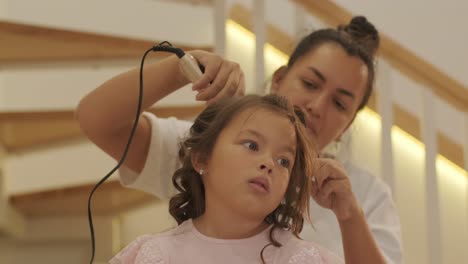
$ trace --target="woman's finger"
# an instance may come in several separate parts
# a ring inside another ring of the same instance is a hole
[[[332,193],[343,193],[348,191],[350,189],[347,187],[347,183],[345,179],[340,179],[338,180],[331,180],[326,182],[322,188],[319,193],[319,195],[327,199],[331,196]]]
[[[232,72],[231,72],[228,79],[225,84],[223,88],[212,98],[208,101],[208,105],[224,97],[231,97],[236,95],[238,89],[241,81],[241,76],[240,71],[236,70]]]
[[[243,73],[241,70],[240,75],[239,82],[237,88],[235,96],[244,96],[245,94],[245,78]]]
[[[314,175],[317,181],[317,189],[321,189],[323,184],[327,181],[333,179],[340,179],[347,178],[346,173],[339,163],[336,160],[324,158],[317,158],[316,160],[317,164],[317,168],[315,171]]]
[[[211,99],[214,97],[221,91],[226,88],[225,87],[226,83],[229,78],[231,73],[231,69],[230,68],[227,64],[227,62],[223,62],[220,67],[217,74],[216,75],[212,81],[208,86],[197,94],[196,99],[206,101]]]
[[[204,72],[201,78],[193,84],[192,89],[199,91],[208,87],[213,81],[217,76],[223,62],[222,57],[211,53],[200,51],[192,51],[191,53],[196,59],[204,68]]]

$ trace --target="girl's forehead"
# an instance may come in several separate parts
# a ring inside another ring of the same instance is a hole
[[[275,134],[281,135],[283,137],[291,138],[295,144],[296,140],[296,133],[294,124],[291,121],[284,113],[278,112],[271,109],[264,108],[260,107],[253,107],[240,112],[228,125],[228,127],[238,134],[246,130],[255,130],[262,133]]]
[[[251,125],[255,125],[259,122],[268,120],[271,121],[279,120],[282,118],[286,118],[286,116],[278,111],[274,111],[274,110],[263,107],[251,107],[238,113],[233,119],[230,123],[237,122],[238,124],[242,124],[242,126]]]

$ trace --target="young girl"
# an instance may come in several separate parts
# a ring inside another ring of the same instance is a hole
[[[342,263],[340,259],[313,243],[300,240],[298,236],[303,227],[304,215],[308,217],[309,197],[313,191],[312,183],[306,175],[313,175],[313,160],[317,155],[307,137],[305,129],[289,104],[284,98],[272,95],[262,97],[253,95],[237,99],[223,100],[206,108],[198,117],[190,129],[190,135],[182,143],[179,155],[182,167],[175,172],[172,180],[179,193],[171,198],[169,206],[170,213],[178,223],[178,227],[158,235],[145,235],[137,239],[112,259],[110,263],[201,263],[205,264],[214,263],[236,264],[241,263]]]

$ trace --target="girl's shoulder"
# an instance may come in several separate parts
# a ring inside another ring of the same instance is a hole
[[[333,253],[329,250],[313,242],[300,239],[296,237],[290,233],[289,238],[285,244],[281,247],[277,259],[276,263],[301,264],[332,264],[345,263],[342,259]]]
[[[149,263],[162,264],[169,263],[164,253],[159,244],[159,240],[157,235],[153,235],[147,234],[148,235],[143,235],[137,238],[129,244],[109,261],[110,264],[124,264],[145,263]]]
[[[190,232],[191,228],[190,223],[183,222],[181,225],[158,234],[147,234],[139,236],[129,244],[109,261],[112,264],[148,263],[163,264],[168,263],[169,259],[168,254],[170,250],[168,251],[171,247],[170,245],[177,236],[182,236]]]

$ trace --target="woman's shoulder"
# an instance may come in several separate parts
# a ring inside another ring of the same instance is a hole
[[[373,190],[379,192],[389,192],[390,190],[389,186],[379,177],[375,175],[368,170],[357,165],[351,162],[344,163],[344,167],[350,178],[351,183],[353,188],[357,188],[365,190]]]
[[[344,165],[350,179],[353,190],[364,212],[368,216],[371,212],[377,208],[385,208],[385,210],[389,210],[393,211],[394,204],[392,192],[388,184],[384,182],[381,178],[374,175],[368,171],[351,163]]]
[[[177,127],[182,129],[189,128],[193,123],[193,121],[189,120],[178,119],[178,118],[173,116],[167,117],[159,117],[155,114],[151,112],[143,112],[143,116],[150,122],[151,126],[158,125],[158,124],[163,125],[169,125]]]

